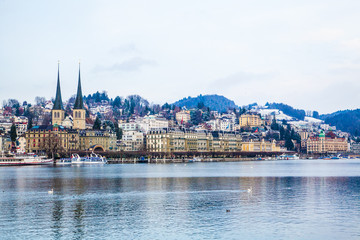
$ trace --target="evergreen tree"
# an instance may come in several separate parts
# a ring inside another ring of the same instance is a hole
[[[292,150],[294,149],[294,145],[289,135],[288,134],[285,138],[285,146],[287,149],[288,150]]]
[[[197,106],[198,109],[201,109],[205,107],[204,103],[202,101],[198,103]]]
[[[279,124],[277,124],[275,117],[272,121],[271,128],[273,130],[280,130],[280,128]]]
[[[294,149],[294,145],[291,139],[291,135],[290,128],[288,127],[285,132],[285,146],[288,150],[292,150]]]
[[[285,140],[285,130],[283,126],[281,126],[280,129],[280,138],[281,140]]]
[[[10,137],[12,142],[15,142],[17,138],[17,135],[16,128],[15,124],[12,124],[10,131]]]
[[[29,118],[28,122],[27,129],[31,129],[33,127],[33,123],[32,118]]]
[[[18,116],[20,116],[21,115],[20,108],[21,107],[17,106],[16,107],[15,115]]]
[[[100,130],[101,128],[101,121],[98,116],[97,118],[96,116],[96,119],[93,126],[93,130]]]
[[[171,106],[167,103],[165,103],[162,107],[163,110],[170,109],[171,109]]]
[[[123,128],[119,128],[118,123],[119,122],[115,121],[114,125],[117,138],[119,141],[121,139],[123,134],[122,129]]]
[[[191,117],[191,121],[193,125],[197,125],[201,123],[202,123],[202,115],[200,110],[195,110],[197,111],[192,111],[190,117]]]
[[[121,99],[118,95],[114,100],[112,104],[114,106],[112,107],[116,107],[120,108],[121,106]]]

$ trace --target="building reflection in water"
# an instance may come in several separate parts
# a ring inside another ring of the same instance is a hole
[[[83,200],[76,200],[75,203],[75,207],[74,214],[73,219],[74,217],[74,230],[73,228],[74,239],[81,239],[84,235],[84,231],[85,225],[83,221],[84,216],[85,212],[84,207],[85,201]]]

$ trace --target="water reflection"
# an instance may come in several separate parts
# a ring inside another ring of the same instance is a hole
[[[35,238],[39,237],[58,239],[79,239],[98,238],[102,239],[127,238],[156,239],[196,239],[201,238],[242,239],[358,239],[360,232],[357,227],[360,219],[360,177],[340,176],[269,176],[265,174],[255,177],[253,171],[259,166],[243,164],[203,165],[187,165],[189,166],[159,165],[121,165],[101,167],[31,168],[14,168],[0,169],[0,234],[6,238]],[[284,171],[288,164],[275,163],[267,166],[269,172]],[[308,171],[310,166],[299,163],[298,169],[292,168],[295,172]],[[225,175],[220,177],[218,172],[211,169],[221,169]],[[360,166],[352,163],[352,167],[360,171]],[[163,176],[172,170],[173,177]],[[54,194],[46,193],[50,188],[54,188]],[[262,173],[266,167],[262,166],[257,170]],[[335,171],[327,167],[329,172]],[[235,175],[236,171],[242,174]]]
[[[77,200],[75,203],[74,218],[74,222],[73,224],[74,228],[73,232],[75,240],[76,239],[82,239],[82,238],[84,235],[84,228],[85,226],[83,222],[84,214],[85,211],[84,208],[85,201],[83,200]]]

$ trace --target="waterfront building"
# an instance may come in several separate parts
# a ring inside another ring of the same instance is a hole
[[[350,147],[350,151],[355,154],[360,154],[360,142],[352,142]]]
[[[67,129],[62,126],[55,124],[52,126],[35,126],[27,131],[25,135],[26,141],[26,152],[43,152],[64,151],[79,150],[78,143],[79,145],[79,137],[78,132],[71,129]]]
[[[185,130],[169,130],[162,130],[151,131],[147,134],[146,139],[146,149],[151,152],[222,152],[241,151],[241,137],[239,134],[231,133],[220,132],[216,131],[210,132],[203,131],[201,132],[197,132]]]
[[[241,147],[242,143],[241,140],[241,136],[240,134],[224,132],[217,131],[213,131],[212,133],[211,131],[211,139],[210,144],[209,151],[216,152],[232,152],[241,151]]]
[[[78,136],[79,134],[79,150],[91,150],[89,151],[96,150],[109,151],[113,151],[117,150],[117,146],[116,142],[117,142],[116,134],[113,132],[109,128],[105,130],[80,130]]]
[[[20,136],[17,140],[16,144],[17,152],[24,153],[26,152],[26,140],[25,136]]]
[[[263,139],[260,141],[253,141],[251,138],[250,141],[244,142],[242,142],[242,151],[249,152],[280,152],[281,150],[280,146],[277,145],[275,140],[270,141],[266,141]]]
[[[259,115],[255,114],[244,114],[239,117],[239,123],[240,127],[259,127],[263,125],[263,122]]]
[[[1,135],[0,136],[0,152],[4,151],[4,143],[5,137]]]
[[[11,150],[12,150],[12,142],[10,138],[11,137],[3,137],[2,139],[2,143],[3,151],[7,152]]]
[[[334,135],[335,134],[330,134],[330,136],[325,136],[325,132],[321,132],[318,136],[309,137],[306,142],[307,148],[307,153],[335,153],[344,152],[348,151],[348,141],[344,138],[339,138]]]
[[[123,134],[122,139],[122,143],[125,145],[124,148],[125,151],[138,151],[145,150],[144,141],[144,134],[140,132],[136,131],[125,131]]]

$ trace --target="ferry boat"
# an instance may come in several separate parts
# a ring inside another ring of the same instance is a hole
[[[299,156],[295,154],[291,155],[283,154],[279,156],[278,155],[277,160],[295,160],[299,159]]]
[[[71,158],[71,164],[103,164],[107,163],[107,162],[106,158],[105,158],[100,155],[93,153],[91,153],[91,155],[87,157],[81,157],[77,154],[73,154]]]
[[[58,160],[56,160],[56,164],[59,165],[70,165],[72,162],[71,158],[62,158]]]
[[[53,159],[49,159],[44,156],[39,156],[33,153],[29,153],[27,154],[17,155],[17,154],[6,156],[3,153],[0,159],[0,166],[12,166],[31,165],[46,165],[53,164]]]

